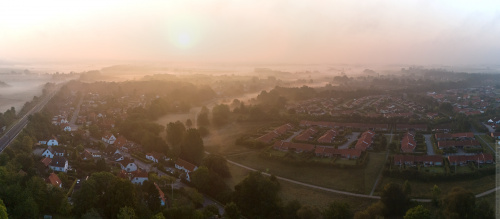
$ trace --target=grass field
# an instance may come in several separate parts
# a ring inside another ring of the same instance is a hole
[[[298,200],[302,205],[310,205],[315,206],[321,209],[326,207],[329,204],[335,201],[340,201],[348,203],[353,211],[358,211],[366,209],[370,205],[376,201],[372,199],[360,198],[336,194],[303,186],[288,182],[284,181],[280,181],[281,188],[280,191],[280,196],[282,199],[284,204],[294,200]],[[233,190],[235,185],[242,181],[247,175],[250,171],[234,165],[229,164],[229,169],[233,177],[225,181]]]
[[[488,137],[484,135],[476,135],[476,136],[482,147],[484,153],[493,154],[494,156],[495,152],[490,148],[495,148],[494,143],[490,143],[490,139],[486,138]],[[486,145],[487,143],[488,145]],[[489,147],[487,146],[489,145]]]
[[[365,184],[365,189],[364,194],[369,194],[374,186],[375,182],[383,167],[385,162],[386,155],[385,151],[380,153],[371,153],[367,156],[369,156],[368,165],[367,163],[365,170],[364,168]]]
[[[467,190],[469,190],[475,194],[479,194],[495,187],[495,175],[487,176],[481,178],[465,180],[459,180],[447,182],[431,182],[413,181],[409,181],[412,191],[412,198],[431,198],[431,189],[435,184],[442,190],[442,194],[447,194],[452,188],[457,186],[462,187]],[[384,177],[381,184],[377,188],[374,195],[380,195],[380,191],[382,190],[384,185],[388,184],[390,182],[398,183],[402,185],[405,180],[398,178],[392,178]]]

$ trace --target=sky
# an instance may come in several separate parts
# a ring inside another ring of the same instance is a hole
[[[116,1],[65,1],[37,0],[29,1],[0,1],[0,60],[75,61],[94,60],[128,60],[174,62],[271,63],[312,64],[328,63],[357,64],[436,64],[455,65],[500,64],[500,1],[422,0],[363,1],[359,0],[312,1],[300,0],[212,0]]]

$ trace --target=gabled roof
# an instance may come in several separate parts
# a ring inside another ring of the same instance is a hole
[[[65,158],[61,156],[54,156],[51,163],[50,162],[50,166],[59,167],[65,167],[66,162],[67,162],[66,158]]]
[[[137,177],[140,178],[148,178],[148,172],[144,171],[140,169],[137,170],[132,172],[131,173],[133,178]]]
[[[321,143],[330,143],[332,141],[333,137],[335,137],[337,134],[336,130],[332,129],[330,130],[328,130],[324,135],[320,137],[317,141]]]
[[[127,157],[124,157],[124,159],[120,161],[117,161],[124,167],[125,167],[129,164],[132,163],[134,163],[131,158]]]
[[[159,193],[159,195],[160,199],[164,202],[162,203],[166,203],[165,200],[166,202],[165,196],[163,192],[159,187],[157,183],[155,182],[154,184]]]
[[[196,165],[193,164],[180,158],[178,158],[175,164],[181,167],[183,167],[187,170],[191,172],[195,171]]]
[[[51,164],[52,159],[48,157],[46,157],[41,160],[41,161],[45,166],[49,166],[50,162]]]
[[[360,137],[357,142],[355,146],[355,149],[362,150],[360,151],[365,151],[371,145],[373,141],[373,137],[375,136],[375,132],[368,130],[370,131],[365,131]]]
[[[403,138],[401,142],[401,150],[405,153],[409,153],[413,152],[416,147],[416,142],[415,142],[413,134],[409,132],[407,132]]]
[[[51,173],[47,179],[46,181],[56,187],[59,187],[62,183],[62,182],[58,176],[54,173]]]
[[[126,145],[127,143],[127,139],[125,137],[121,136],[120,136],[118,137],[117,137],[116,141],[115,139],[114,145],[120,148]]]

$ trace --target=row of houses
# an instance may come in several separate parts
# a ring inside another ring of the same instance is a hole
[[[267,144],[271,143],[274,139],[279,137],[283,135],[294,128],[291,124],[285,124],[257,138],[256,140],[263,143]]]
[[[415,166],[419,164],[421,164],[425,166],[441,166],[443,163],[443,157],[439,155],[426,155],[422,156],[408,155],[396,154],[398,155],[394,155],[394,165],[403,165]]]
[[[416,147],[415,134],[412,132],[406,132],[401,141],[401,151],[404,153],[413,153]]]
[[[394,155],[393,161],[394,165],[400,165],[415,166],[420,164],[426,166],[443,166],[443,157],[439,155],[426,155],[422,156],[408,155],[397,154],[399,155]],[[471,162],[478,164],[490,164],[494,163],[494,159],[492,155],[488,154],[481,153],[474,155],[452,155],[447,157],[450,164],[455,166],[457,165],[461,166]]]
[[[386,131],[390,129],[389,124],[379,124],[357,123],[346,123],[334,122],[320,121],[316,121],[302,120],[300,122],[300,126],[307,127],[312,126],[316,126],[324,128],[351,128],[363,130],[375,130]],[[420,131],[426,131],[428,127],[426,124],[396,124],[394,128],[398,131],[405,131],[409,130]]]
[[[450,140],[446,141],[438,141],[438,147],[441,151],[442,150],[446,148],[481,148],[481,144],[478,141],[474,140],[467,140],[459,141]]]
[[[470,132],[465,132],[467,133],[436,133],[435,136],[436,140],[440,141],[445,140],[451,140],[455,139],[464,140],[471,140],[475,139],[474,137],[474,133]]]

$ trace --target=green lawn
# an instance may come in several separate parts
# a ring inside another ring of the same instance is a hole
[[[421,167],[420,170],[424,172],[435,173],[443,174],[445,173],[445,169],[444,166],[430,166],[428,167]]]
[[[495,148],[494,143],[490,143],[490,139],[486,138],[488,137],[484,135],[476,135],[475,137],[479,138],[478,139],[478,143],[479,141],[483,149],[483,152],[486,153],[494,155],[496,153],[490,148]],[[487,144],[489,145],[486,145]]]
[[[492,175],[474,179],[470,179],[458,180],[447,182],[431,182],[413,181],[409,181],[411,186],[412,192],[412,197],[417,198],[431,198],[431,189],[435,184],[442,190],[442,194],[447,194],[453,187],[457,186],[462,187],[469,190],[475,194],[479,194],[495,187],[495,177],[496,176]],[[384,177],[381,184],[377,188],[374,195],[380,195],[380,191],[382,190],[384,185],[388,184],[390,182],[398,183],[402,185],[406,179],[396,178]]]
[[[364,193],[369,194],[374,186],[375,182],[383,167],[385,162],[386,155],[385,151],[380,153],[369,153],[368,156],[368,162],[364,170],[365,184],[365,189]]]

